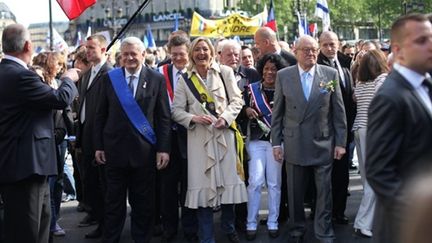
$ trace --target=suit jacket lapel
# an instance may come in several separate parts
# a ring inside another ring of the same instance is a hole
[[[145,96],[146,93],[149,88],[148,87],[149,84],[147,82],[146,77],[148,77],[146,67],[143,65],[140,73],[138,83],[136,92],[135,97],[136,100],[140,99],[140,98]]]
[[[288,82],[292,82],[292,88],[293,96],[295,97],[295,101],[298,102],[298,110],[301,114],[300,118],[301,117],[303,118],[307,107],[307,103],[308,103],[305,96],[304,95],[303,88],[301,82],[301,78],[298,70],[299,70],[297,65],[296,68],[291,69],[294,70],[288,78]],[[284,82],[286,81],[281,81],[284,79],[280,79],[280,81]]]
[[[316,65],[314,77],[312,84],[311,91],[309,97],[309,99],[306,106],[305,111],[304,118],[314,107],[315,103],[319,100],[320,92],[319,88],[319,84],[321,80],[324,80],[322,73],[318,65]]]
[[[395,71],[391,73],[394,75],[395,75],[394,79],[398,80],[401,85],[410,90],[410,91],[420,104],[424,109],[430,118],[432,119],[432,113],[427,107],[423,100],[412,86],[399,72]]]
[[[97,80],[101,77],[102,73],[104,73],[106,71],[108,63],[106,61],[101,67],[98,72],[95,76],[92,82],[88,88],[86,89],[91,89],[95,84]],[[91,73],[91,69],[90,69],[88,81],[90,79]]]

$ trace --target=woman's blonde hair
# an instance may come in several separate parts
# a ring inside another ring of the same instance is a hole
[[[213,45],[209,39],[205,37],[199,37],[195,39],[194,39],[191,44],[188,55],[189,57],[189,65],[188,69],[191,70],[194,65],[195,67],[195,63],[193,59],[193,55],[194,49],[198,43],[202,41],[206,43],[208,46],[211,52],[211,62],[214,61],[215,55],[215,50]]]

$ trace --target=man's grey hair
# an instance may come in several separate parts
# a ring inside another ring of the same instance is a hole
[[[128,37],[124,39],[123,40],[121,43],[120,50],[126,45],[137,45],[139,49],[140,52],[144,52],[145,51],[145,47],[144,44],[139,38],[135,37]]]
[[[2,38],[2,48],[4,53],[7,53],[22,52],[26,41],[30,41],[30,34],[29,32],[23,25],[19,24],[11,24],[6,27],[3,31]]]
[[[226,40],[221,43],[222,45],[220,50],[222,51],[220,52],[223,52],[225,48],[232,47],[234,47],[236,50],[241,51],[241,46],[239,42],[234,40]]]

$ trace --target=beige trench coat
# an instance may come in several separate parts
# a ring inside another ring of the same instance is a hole
[[[188,129],[188,185],[185,206],[190,208],[207,207],[213,207],[223,204],[235,204],[247,201],[247,193],[245,185],[238,175],[236,169],[236,148],[233,131],[228,129],[217,129],[212,125],[191,124],[192,117],[195,115],[203,115],[207,113],[199,102],[194,96],[181,76],[176,87],[172,109],[172,119]],[[232,69],[226,66],[220,65],[213,63],[207,75],[206,85],[194,68],[188,72],[188,77],[193,73],[197,74],[198,78],[207,89],[208,93],[214,97],[216,112],[230,124],[233,122],[242,108],[243,102],[240,91],[237,87]],[[222,74],[230,101],[228,106],[228,102],[223,84],[219,74]]]

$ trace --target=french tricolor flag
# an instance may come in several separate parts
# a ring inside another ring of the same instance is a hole
[[[274,9],[273,0],[271,0],[270,3],[269,11],[268,12],[267,23],[264,25],[270,28],[274,31],[277,32],[277,23],[275,18]]]

